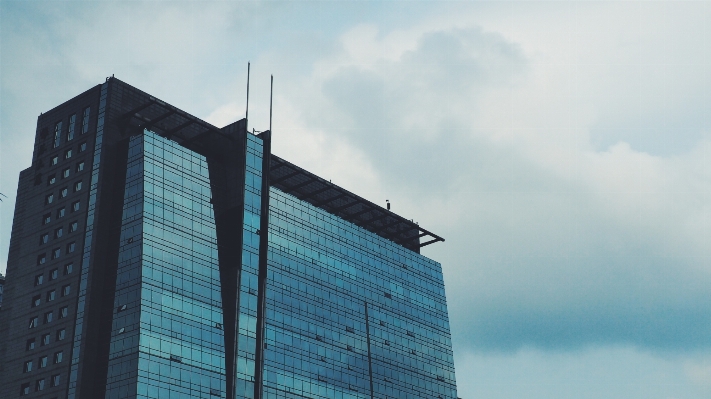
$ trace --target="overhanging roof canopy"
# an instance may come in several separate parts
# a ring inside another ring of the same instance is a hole
[[[173,106],[153,97],[149,97],[147,102],[123,114],[116,123],[122,128],[129,128],[140,131],[147,129],[155,132],[184,146],[204,155],[211,153],[209,147],[220,148],[220,143],[232,139],[220,129]]]
[[[272,154],[270,170],[270,185],[324,210],[418,253],[422,247],[445,239],[422,228],[416,223],[404,218]],[[219,154],[226,140],[234,140],[220,129],[156,98],[149,97],[149,101],[123,114],[117,122],[124,129],[151,130],[184,146],[204,155]]]
[[[272,154],[270,170],[270,185],[324,210],[394,242],[419,253],[421,247],[440,241],[445,239],[422,228],[416,223],[406,219],[301,168]]]

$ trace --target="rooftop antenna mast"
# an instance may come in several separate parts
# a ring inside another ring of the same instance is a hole
[[[249,118],[248,117],[248,113],[249,97],[249,88],[250,70],[250,62],[248,62],[248,66],[247,85],[247,97],[246,108],[245,119]]]
[[[270,133],[272,130],[272,107],[273,101],[272,103],[273,95],[273,75],[271,75],[270,92],[270,106],[269,123],[269,127]]]

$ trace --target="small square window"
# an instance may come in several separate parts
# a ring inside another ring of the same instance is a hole
[[[41,391],[44,389],[45,385],[45,379],[40,379],[36,381],[35,387],[35,391]]]
[[[65,339],[66,335],[66,331],[63,327],[62,329],[57,330],[56,335],[56,339],[57,341],[61,341]]]
[[[80,172],[84,170],[85,164],[85,163],[86,162],[82,161],[78,163],[77,162],[75,170],[76,172]]]
[[[31,338],[26,341],[26,351],[34,350],[35,348],[35,342],[36,342],[35,338]]]
[[[79,182],[75,182],[74,187],[74,192],[77,192],[81,190],[82,188],[82,181],[77,181]]]
[[[29,321],[29,329],[36,328],[38,325],[38,317],[31,317]]]
[[[47,182],[48,185],[52,185],[52,184],[56,183],[56,176],[57,175],[53,174],[49,176]]]
[[[31,361],[26,361],[23,366],[23,373],[31,372],[33,369],[33,361],[29,360]]]
[[[56,290],[50,290],[52,291],[48,291],[46,295],[46,302],[48,302],[52,301],[56,299]]]
[[[72,253],[74,252],[76,248],[76,243],[74,242],[70,242],[72,243],[67,244],[66,252],[68,253]]]
[[[70,168],[66,168],[62,170],[62,178],[68,178],[70,174]]]
[[[72,203],[72,211],[75,212],[79,210],[80,210],[80,201],[75,201],[77,202]]]
[[[59,238],[63,236],[63,229],[64,228],[60,227],[56,229],[55,228],[54,235],[54,239]]]
[[[61,218],[65,216],[66,212],[65,206],[57,210],[57,218]]]
[[[61,363],[63,359],[63,351],[60,351],[55,353],[53,359],[53,363],[56,364]]]
[[[38,265],[42,265],[46,263],[46,254],[40,254],[37,259],[37,263]]]
[[[50,312],[46,312],[44,315],[44,324],[51,323],[53,320],[53,313],[51,310]]]
[[[54,199],[54,194],[48,194],[45,198],[45,204],[49,204],[53,203]]]
[[[74,221],[70,223],[69,228],[69,233],[75,232],[78,228],[78,221]]]
[[[47,334],[43,334],[41,337],[40,345],[43,346],[49,345],[50,343],[50,335],[48,332]]]
[[[50,160],[50,166],[53,166],[58,164],[59,157],[57,156],[52,156]]]
[[[64,159],[68,159],[72,157],[73,154],[72,149],[69,149],[65,151],[64,155]]]
[[[68,315],[68,307],[66,306],[62,307],[61,307],[59,311],[59,319],[66,318]]]
[[[43,215],[42,220],[42,224],[45,225],[50,223],[51,221],[51,213],[47,213]]]
[[[39,274],[41,275],[36,275],[34,281],[34,286],[38,286],[42,284],[43,284],[43,274]]]
[[[68,194],[68,187],[65,187],[60,190],[60,198],[65,198]]]
[[[40,235],[40,241],[39,243],[40,245],[45,244],[48,242],[49,238],[49,234],[47,233]]]
[[[31,307],[34,307],[32,308],[39,306],[41,302],[41,295],[37,295],[32,298]]]
[[[61,296],[63,297],[69,295],[71,287],[71,285],[66,285],[62,287]]]
[[[59,386],[60,382],[60,376],[59,374],[51,376],[50,384],[52,387],[56,387]]]
[[[78,152],[80,153],[86,151],[87,146],[86,142],[84,142],[79,145],[79,148]]]
[[[39,368],[43,368],[47,367],[48,364],[48,360],[47,356],[43,356],[39,358],[38,367]]]
[[[54,280],[58,278],[58,269],[54,268],[56,269],[52,269],[49,273],[49,281],[50,281]]]
[[[68,275],[72,273],[73,269],[73,263],[69,263],[65,265],[64,266],[64,275]]]
[[[24,383],[21,385],[20,396],[22,396],[29,395],[30,391],[30,383]]]
[[[52,250],[51,259],[53,260],[59,258],[61,254],[61,250],[60,248],[56,248]]]

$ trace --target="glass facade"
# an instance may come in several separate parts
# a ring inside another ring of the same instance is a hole
[[[142,135],[132,137],[130,141],[117,277],[106,395],[107,399],[130,398],[210,398],[225,397],[225,370],[223,320],[216,234],[206,158],[147,131]]]
[[[262,195],[263,141],[258,137],[247,133],[246,142],[243,230],[237,316],[235,367],[235,398],[255,398],[255,369],[259,366],[257,352],[263,347],[263,378],[261,390],[264,399],[328,398],[343,399],[392,398],[456,398],[455,379],[441,265],[429,259],[277,189],[270,188],[264,343],[257,343],[259,286]],[[148,131],[130,139],[106,398],[211,398],[227,396],[222,306],[216,232],[207,162],[203,156]]]
[[[440,264],[272,187],[270,193],[265,362],[264,398],[334,398],[338,399],[393,398],[405,399],[456,398],[455,378],[442,273]]]
[[[245,175],[242,259],[239,292],[238,325],[235,385],[236,397],[253,399],[254,395],[255,363],[256,354],[258,289],[260,234],[262,189],[263,141],[256,136],[247,134]]]
[[[88,208],[84,238],[84,245],[81,263],[81,271],[78,295],[71,361],[67,399],[76,399],[79,363],[84,335],[84,322],[90,263],[92,255],[93,239],[95,223],[96,204],[99,186],[100,167],[102,158],[104,123],[106,111],[108,89],[109,83],[105,82],[101,87],[99,109],[95,140],[89,193]],[[78,211],[80,207],[80,201],[76,201],[72,203],[72,211]],[[61,207],[57,212],[57,218],[65,217],[65,208]]]

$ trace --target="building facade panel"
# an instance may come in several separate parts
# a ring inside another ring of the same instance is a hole
[[[37,398],[52,398],[64,395],[69,375],[71,348],[79,276],[77,271],[82,252],[90,166],[92,159],[91,149],[94,138],[99,89],[95,87],[38,117],[32,166],[20,173],[7,270],[8,276],[3,309],[0,313],[0,355],[3,360],[0,370],[0,397],[14,397],[27,392]],[[73,116],[75,121],[85,110],[89,111],[85,131],[70,123]]]
[[[225,396],[225,370],[223,320],[215,226],[206,158],[148,131],[143,135],[133,136],[130,141],[118,268],[106,395],[107,399],[132,398],[212,398]]]
[[[265,398],[321,397],[326,398],[456,398],[453,363],[441,268],[439,264],[272,187],[270,194],[270,210],[265,357]]]

